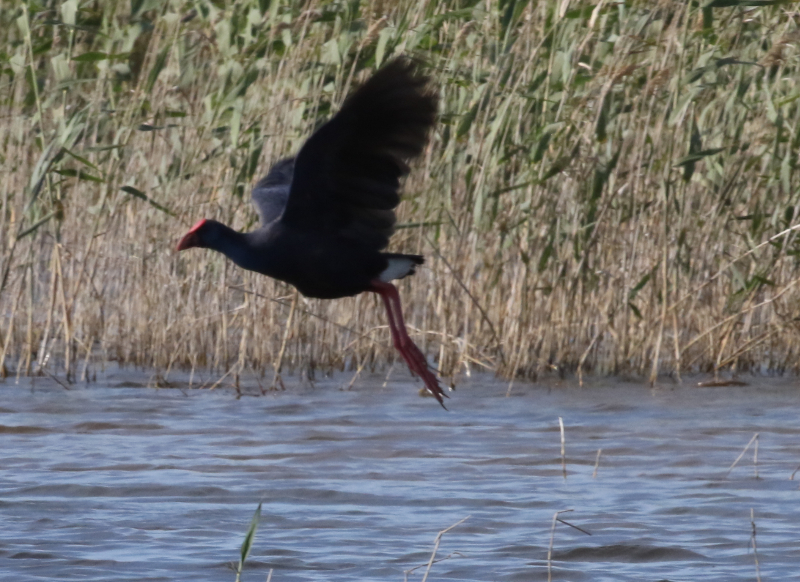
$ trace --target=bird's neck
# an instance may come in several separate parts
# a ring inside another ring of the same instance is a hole
[[[246,264],[248,259],[252,254],[249,241],[246,233],[238,232],[225,225],[220,224],[211,248],[223,254],[238,265],[244,268],[249,268]]]
[[[279,257],[271,251],[270,246],[266,244],[262,233],[258,231],[246,233],[238,232],[226,226],[220,231],[220,235],[216,241],[214,249],[222,253],[240,267],[248,270],[255,271],[273,277],[279,278],[280,266],[276,262]]]

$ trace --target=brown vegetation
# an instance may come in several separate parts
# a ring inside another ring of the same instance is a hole
[[[796,371],[800,341],[799,241],[794,226],[800,222],[798,12],[794,4],[750,8],[747,2],[582,2],[578,1],[294,2],[243,0],[228,4],[124,2],[80,3],[70,0],[35,9],[19,3],[2,11],[0,62],[0,370],[15,373],[55,372],[77,380],[92,363],[107,360],[158,368],[211,367],[223,373],[282,365],[302,370],[372,367],[394,357],[382,311],[372,295],[330,302],[303,299],[282,284],[239,270],[215,253],[174,254],[174,242],[197,218],[214,217],[243,230],[256,224],[248,189],[272,162],[296,150],[317,124],[334,112],[350,89],[393,54],[412,53],[425,59],[442,95],[441,122],[423,159],[405,185],[400,228],[390,249],[428,255],[428,267],[401,285],[411,333],[447,377],[472,368],[531,378],[550,370],[649,374],[723,370]]]

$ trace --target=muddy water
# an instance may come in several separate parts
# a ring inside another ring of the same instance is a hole
[[[275,582],[306,580],[403,580],[404,571],[427,562],[437,532],[470,515],[468,520],[443,536],[437,557],[428,579],[489,580],[546,580],[551,523],[555,511],[572,509],[560,517],[592,534],[558,524],[553,538],[552,579],[577,581],[756,580],[756,561],[751,546],[751,509],[754,515],[760,574],[765,581],[795,579],[800,565],[800,482],[789,478],[800,463],[800,389],[790,381],[754,380],[746,388],[650,388],[611,382],[582,389],[572,385],[515,387],[511,398],[504,398],[505,386],[491,379],[473,380],[452,396],[449,413],[416,394],[416,385],[367,377],[351,391],[340,390],[347,377],[264,397],[236,399],[230,391],[154,389],[133,386],[130,374],[111,373],[100,383],[67,391],[45,380],[0,386],[0,574],[17,582],[51,579],[113,581],[234,580],[228,564],[238,558],[238,549],[257,504],[263,500],[262,521],[243,580],[265,580],[270,568]],[[726,478],[727,470],[754,434],[759,433],[757,466],[750,449]],[[566,439],[566,480],[562,473],[558,417],[563,417]],[[409,574],[409,580],[420,580],[424,567]],[[597,475],[593,478],[598,449],[602,449]]]

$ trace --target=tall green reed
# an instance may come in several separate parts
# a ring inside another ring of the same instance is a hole
[[[379,306],[369,295],[328,303],[296,297],[291,287],[236,269],[214,253],[173,254],[175,239],[199,217],[214,217],[244,230],[256,226],[248,190],[270,163],[297,150],[318,124],[333,114],[350,89],[396,53],[423,58],[442,96],[441,119],[429,148],[405,184],[400,226],[391,248],[428,254],[430,267],[402,285],[412,333],[448,377],[483,369],[531,379],[550,371],[643,374],[756,370],[774,372],[797,371],[798,191],[798,14],[791,4],[743,2],[527,2],[523,1],[287,2],[280,1],[84,3],[72,1],[14,4],[0,14],[5,47],[0,53],[0,154],[5,172],[0,194],[0,368],[4,374],[62,373],[74,381],[107,360],[162,369],[209,367],[232,376],[275,366],[303,371],[378,368],[394,356]]]

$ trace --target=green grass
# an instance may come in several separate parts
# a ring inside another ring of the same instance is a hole
[[[247,532],[240,548],[240,558],[238,563],[235,567],[235,574],[236,572],[235,582],[240,582],[245,564],[254,543],[256,532],[258,528],[261,516],[262,503],[259,504],[252,518]]]
[[[382,310],[373,296],[327,302],[301,299],[284,334],[294,291],[284,285],[237,269],[212,252],[172,253],[176,239],[199,217],[214,217],[244,230],[257,224],[248,189],[273,161],[296,150],[318,123],[333,114],[351,88],[394,54],[411,53],[424,59],[442,96],[441,119],[427,151],[408,180],[392,249],[426,254],[429,267],[401,286],[412,336],[449,377],[474,369],[533,378],[550,371],[641,374],[734,371],[796,372],[800,346],[799,242],[793,226],[800,222],[798,16],[795,3],[730,1],[476,2],[269,2],[69,2],[11,4],[0,13],[0,161],[0,370],[27,375],[43,368],[76,379],[103,359],[158,368],[207,367],[232,374],[269,368],[280,359],[285,370],[378,368],[394,357]]]

